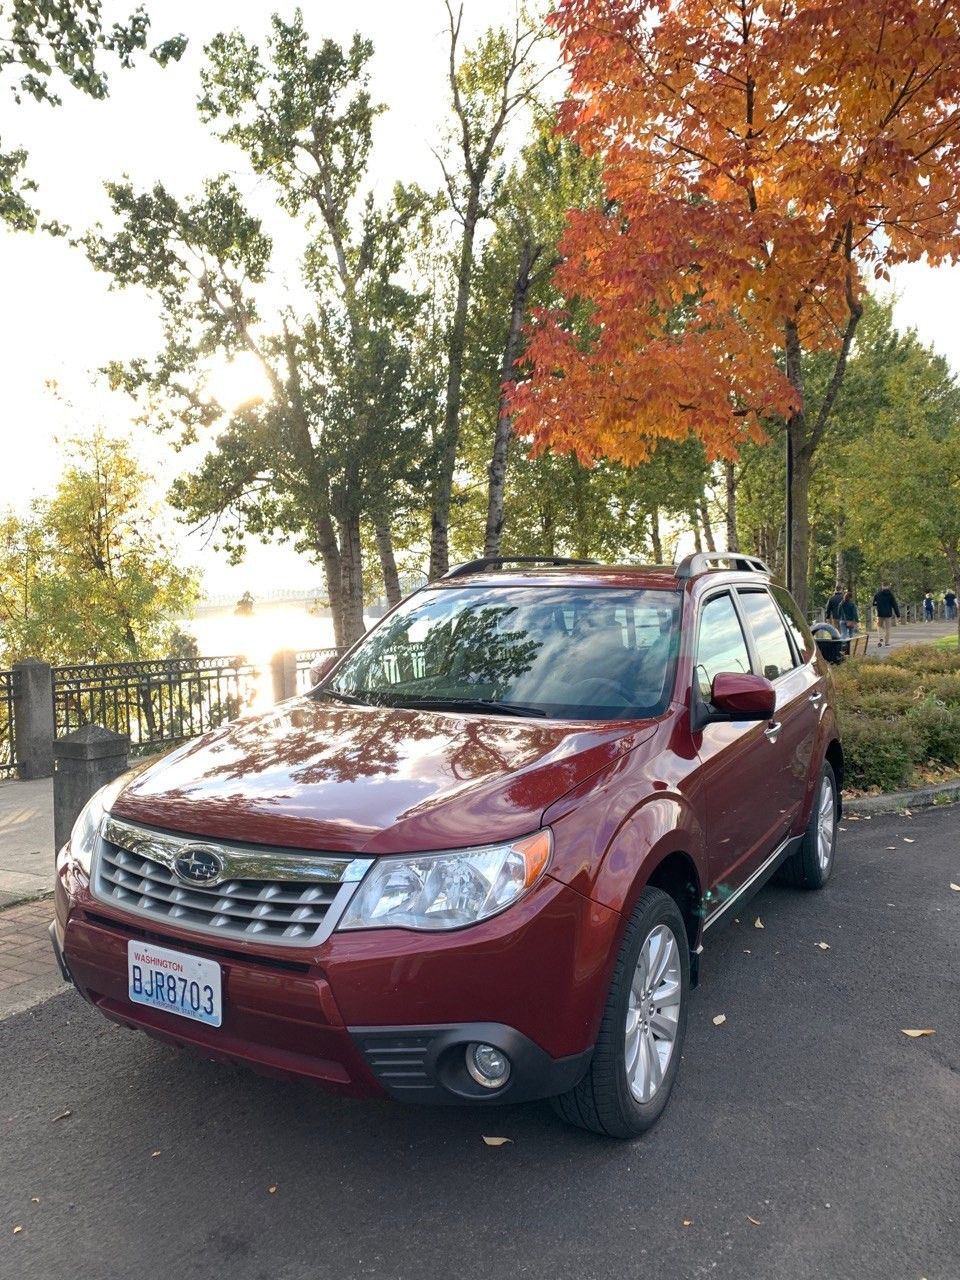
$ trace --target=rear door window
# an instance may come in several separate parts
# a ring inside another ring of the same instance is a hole
[[[758,655],[762,674],[772,682],[793,669],[797,665],[782,616],[767,591],[741,590],[738,594]]]

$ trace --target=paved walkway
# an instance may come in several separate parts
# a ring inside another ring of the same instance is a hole
[[[52,890],[54,854],[52,796],[52,779],[29,782],[12,781],[0,783],[0,908],[33,898]]]
[[[894,626],[891,631],[890,653],[901,647],[918,643],[928,643],[946,636],[957,637],[957,622],[936,621],[932,623],[910,623]],[[877,649],[878,631],[869,632],[870,636],[868,650],[870,654],[878,653],[883,654],[887,652],[886,648]]]

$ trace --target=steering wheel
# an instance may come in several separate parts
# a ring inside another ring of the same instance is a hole
[[[632,705],[633,696],[625,687],[615,680],[604,677],[588,677],[578,681],[572,686],[571,693],[576,697],[582,691],[592,688],[598,691],[605,690],[614,692],[627,706]]]

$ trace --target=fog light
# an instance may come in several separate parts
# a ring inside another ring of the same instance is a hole
[[[466,1053],[466,1066],[471,1078],[480,1085],[489,1089],[501,1088],[509,1078],[511,1068],[508,1057],[492,1045],[481,1043],[474,1043],[467,1046]]]

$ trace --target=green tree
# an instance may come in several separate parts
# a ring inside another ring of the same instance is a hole
[[[5,84],[17,105],[27,98],[54,106],[61,105],[60,90],[64,84],[97,100],[108,95],[108,78],[103,64],[106,58],[115,58],[121,67],[131,67],[136,53],[147,49],[150,20],[141,6],[124,21],[105,24],[100,0],[4,0],[0,5],[0,84]],[[24,176],[28,155],[23,146],[6,147],[0,137],[0,221],[17,230],[35,230],[39,215],[32,202],[37,183]],[[180,34],[154,46],[149,55],[161,65],[180,58],[186,46],[186,38]],[[59,225],[47,222],[45,229],[61,232]]]
[[[519,15],[512,29],[490,27],[475,46],[459,54],[463,4],[454,11],[451,0],[446,0],[449,38],[449,80],[455,141],[450,150],[458,155],[456,163],[441,159],[449,208],[461,228],[455,259],[455,298],[446,341],[446,379],[442,418],[435,435],[435,460],[431,494],[430,579],[443,576],[449,566],[450,515],[463,426],[463,390],[469,309],[475,281],[475,262],[478,227],[497,209],[505,174],[504,152],[507,132],[512,121],[534,100],[536,90],[550,72],[538,72],[534,54],[546,33],[542,23]]]
[[[36,502],[25,519],[9,513],[0,522],[0,639],[5,663],[30,656],[55,663],[131,660],[166,656],[178,633],[174,622],[189,610],[197,593],[196,575],[180,566],[176,550],[168,544],[158,510],[148,497],[148,477],[124,443],[95,432],[89,437],[71,442],[54,496]]]
[[[274,16],[266,56],[240,32],[218,35],[208,47],[200,111],[222,139],[241,148],[254,172],[268,184],[285,219],[280,251],[226,176],[209,181],[198,200],[179,202],[161,185],[141,194],[125,183],[108,188],[123,228],[115,234],[88,236],[89,258],[122,285],[144,285],[161,306],[167,340],[158,357],[113,370],[115,382],[153,402],[159,426],[174,426],[181,441],[213,428],[219,431],[201,467],[174,487],[172,498],[190,520],[215,523],[231,556],[240,558],[245,534],[291,539],[323,564],[338,645],[349,644],[363,632],[362,521],[376,525],[382,555],[393,554],[388,542],[393,495],[415,471],[424,431],[420,400],[410,369],[414,330],[423,300],[399,283],[407,252],[430,203],[419,191],[397,188],[385,209],[363,191],[377,113],[368,88],[371,44],[357,36],[347,49],[328,39],[311,51],[299,10],[289,24]],[[270,380],[271,396],[228,415],[203,392],[211,358],[229,358],[239,352],[252,352]],[[288,302],[267,311],[263,287],[269,273],[282,274],[282,259],[297,236],[301,247],[300,278],[288,281]]]

